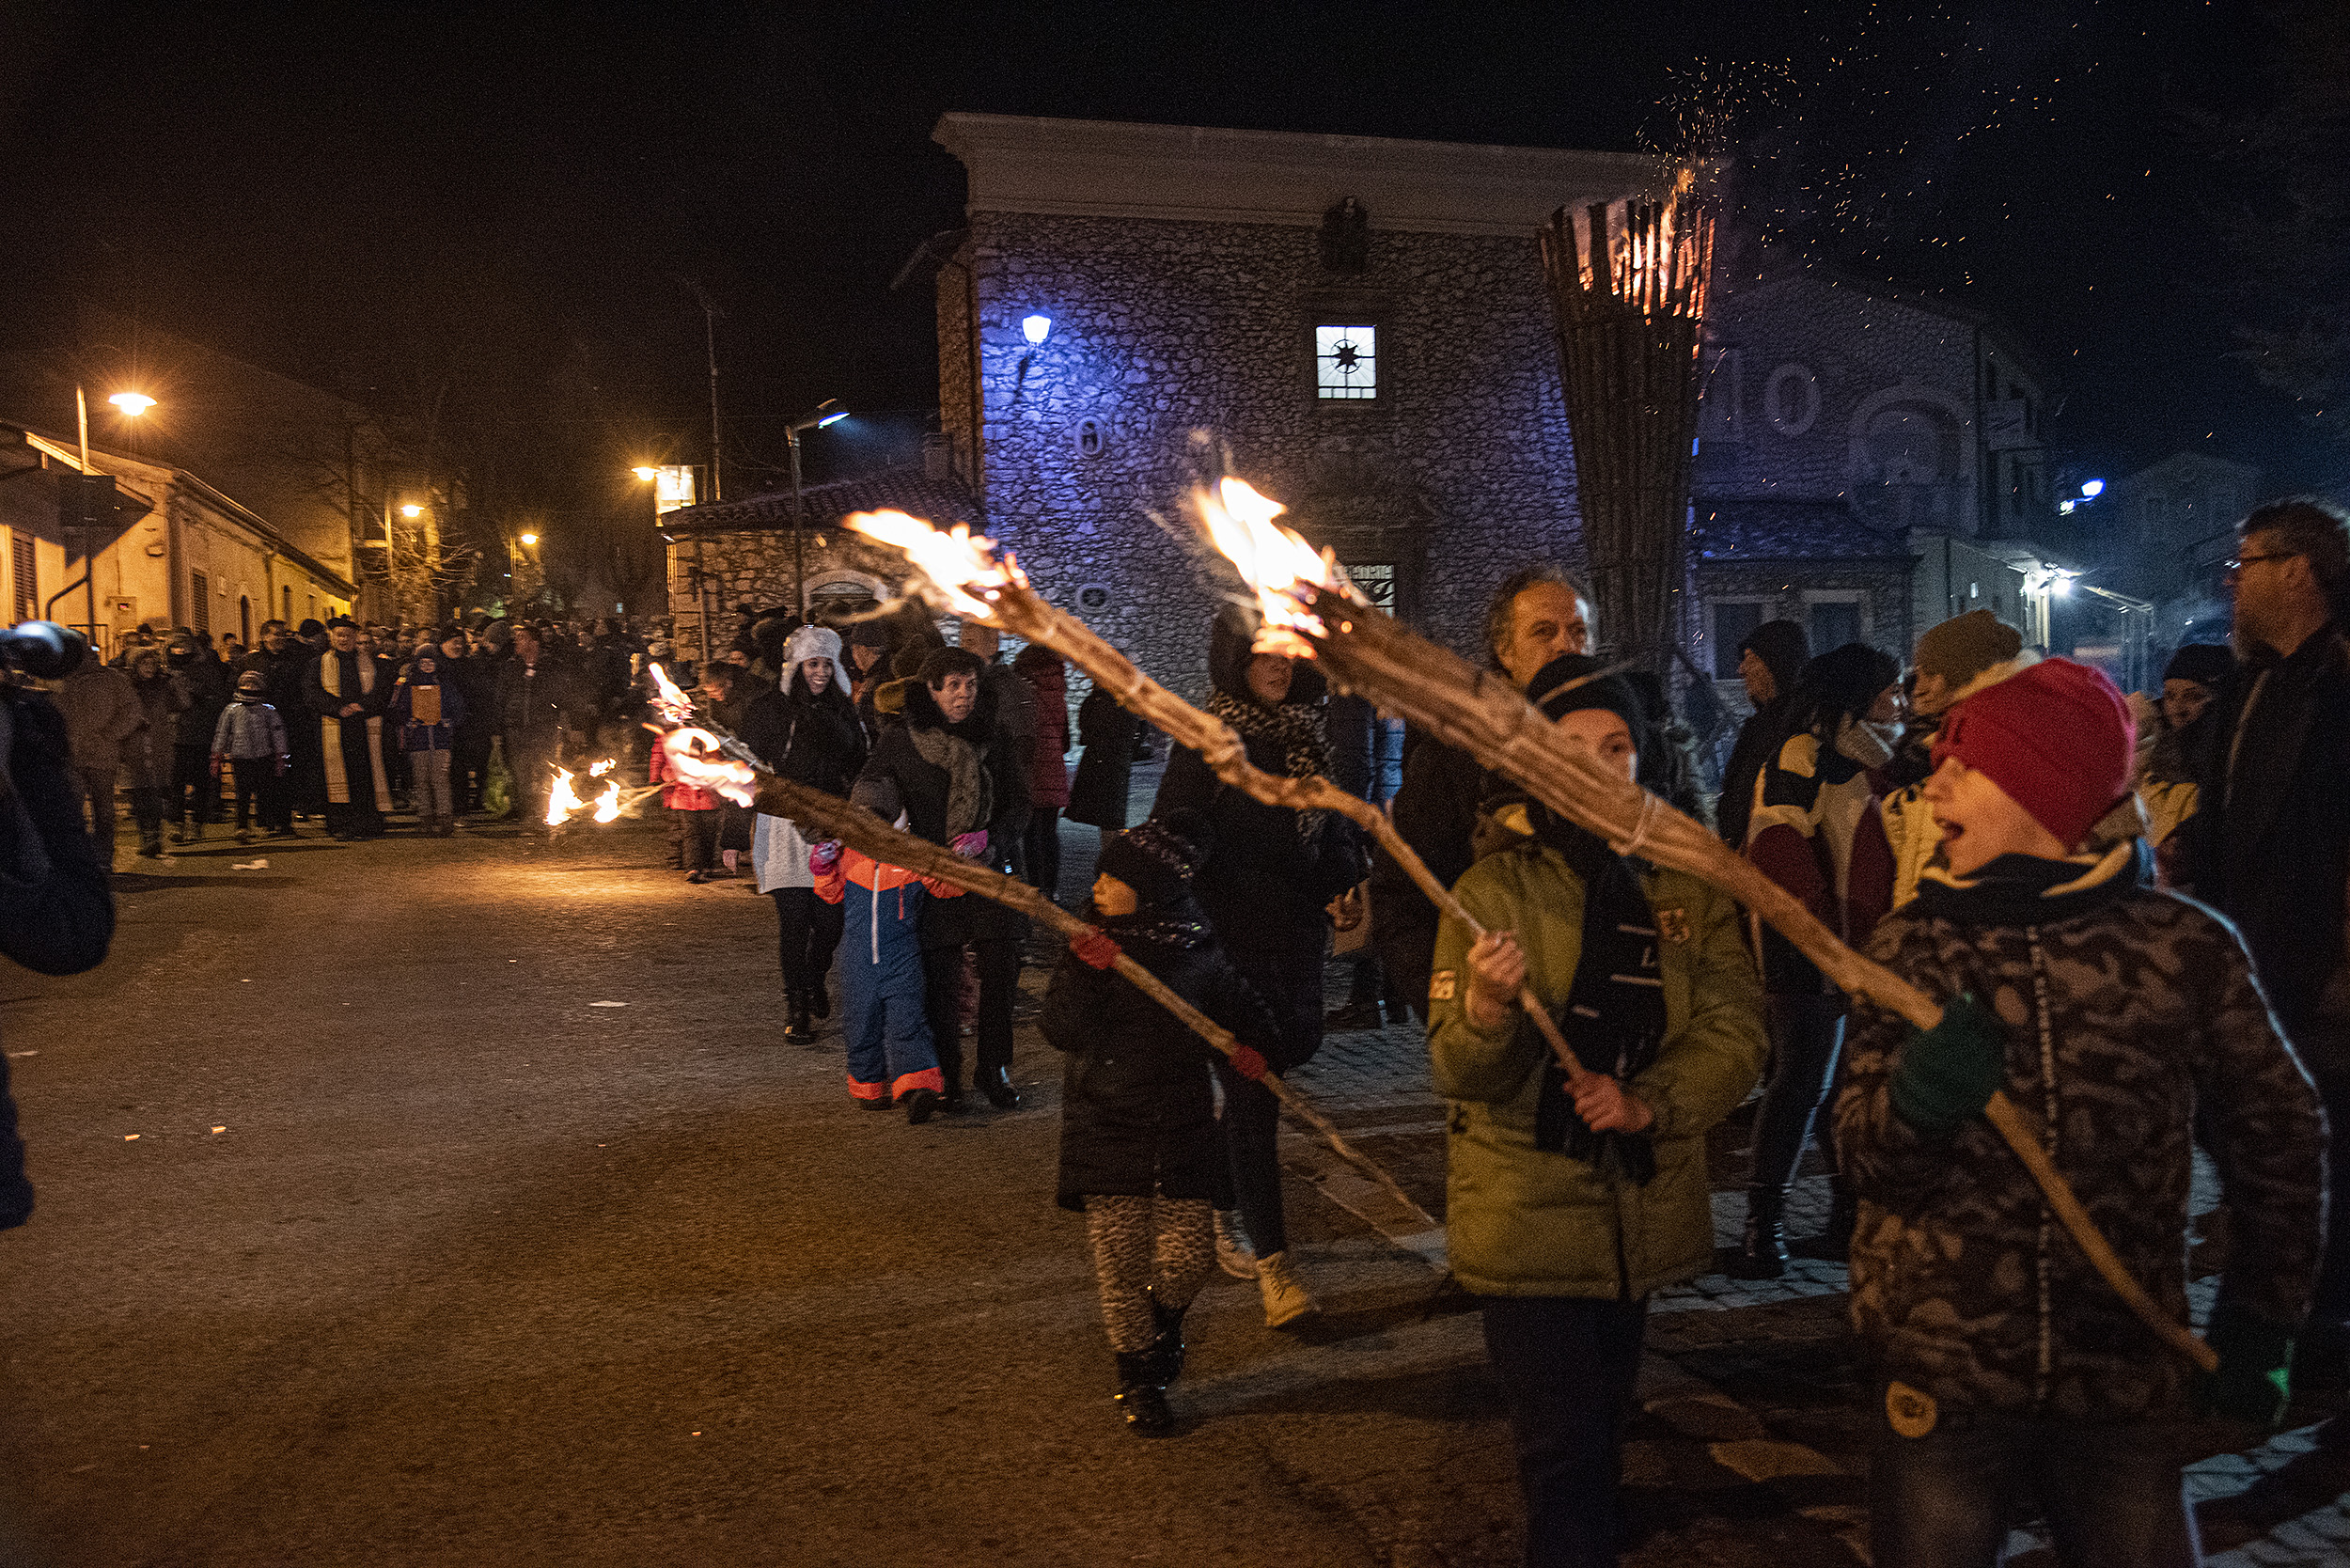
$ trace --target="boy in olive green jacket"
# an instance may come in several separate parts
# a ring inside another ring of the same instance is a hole
[[[1760,989],[1732,901],[1697,878],[1628,859],[1534,802],[1512,802],[1494,812],[1491,836],[1501,842],[1461,879],[1455,895],[1490,935],[1476,941],[1457,920],[1440,927],[1430,993],[1430,1040],[1435,1086],[1449,1101],[1449,1246],[1455,1278],[1482,1298],[1485,1341],[1508,1399],[1526,1503],[1528,1561],[1613,1562],[1619,1449],[1638,1365],[1649,1294],[1707,1270],[1714,1232],[1703,1137],[1753,1088],[1765,1052]],[[1591,677],[1600,662],[1574,654],[1553,661],[1529,686],[1559,728],[1630,773],[1647,720],[1626,682]],[[1552,1012],[1586,1072],[1576,1091],[1514,1000],[1523,981]]]

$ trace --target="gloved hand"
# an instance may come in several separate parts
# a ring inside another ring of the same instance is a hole
[[[984,855],[988,848],[989,837],[986,831],[979,830],[956,836],[952,840],[951,849],[959,857],[976,859]]]
[[[1114,964],[1121,950],[1114,939],[1099,930],[1089,930],[1086,934],[1071,941],[1071,950],[1081,961],[1097,969],[1108,969]]]
[[[838,840],[827,840],[814,843],[809,846],[808,863],[811,873],[820,876],[828,872],[840,858],[842,848]]]
[[[1919,1133],[1945,1137],[1983,1108],[2004,1079],[2004,1037],[2001,1023],[1967,993],[1947,1003],[1941,1022],[1930,1031],[1912,1028],[1891,1077],[1891,1103],[1895,1112]]]
[[[2280,1426],[2290,1400],[2289,1372],[2294,1343],[2290,1328],[2265,1322],[2224,1299],[2215,1311],[2205,1340],[2220,1358],[2217,1371],[2201,1375],[2195,1390],[2197,1407],[2202,1412],[2246,1422],[2265,1432]]]

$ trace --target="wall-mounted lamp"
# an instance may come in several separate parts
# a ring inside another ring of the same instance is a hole
[[[2100,478],[2090,478],[2081,484],[2081,494],[2083,497],[2092,499],[2100,495],[2105,488],[2107,482]]]
[[[1033,346],[1041,346],[1049,336],[1054,324],[1052,317],[1040,313],[1027,315],[1022,321],[1022,329],[1026,341]]]

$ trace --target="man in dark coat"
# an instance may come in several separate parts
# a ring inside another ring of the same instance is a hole
[[[6,760],[6,776],[0,776],[0,954],[40,974],[70,975],[91,969],[105,958],[116,920],[106,860],[82,825],[78,786],[70,774],[64,719],[46,696],[16,687],[0,696],[0,758]],[[0,1053],[0,1230],[24,1225],[34,1208],[15,1105],[9,1091],[6,1053]]]
[[[1721,838],[1733,849],[1743,849],[1752,810],[1755,784],[1764,767],[1773,760],[1782,740],[1786,707],[1802,668],[1810,657],[1805,629],[1793,619],[1776,619],[1760,624],[1741,644],[1739,671],[1754,711],[1741,728],[1725,769],[1716,816]]]
[[[587,702],[565,666],[550,658],[535,626],[517,624],[512,631],[513,654],[501,666],[495,707],[497,728],[513,784],[514,813],[529,829],[542,826],[555,767],[560,762],[566,732],[581,726]]]
[[[181,685],[186,702],[174,720],[171,797],[167,815],[174,824],[173,841],[183,843],[201,839],[202,826],[218,821],[219,783],[211,771],[211,742],[220,715],[231,698],[231,677],[226,666],[193,636],[175,636],[166,650],[166,672]]]
[[[2240,667],[2217,710],[2199,765],[2198,810],[2178,831],[2181,886],[2235,920],[2253,956],[2259,979],[2283,1031],[2315,1080],[2331,1126],[2328,1184],[2338,1196],[2311,1317],[2295,1359],[2295,1383],[2338,1389],[2350,1383],[2350,1230],[2340,1196],[2350,1188],[2350,952],[2345,952],[2345,900],[2350,898],[2350,643],[2344,642],[2345,609],[2350,607],[2350,521],[2329,502],[2300,497],[2258,507],[2244,522],[2232,572]]]
[[[1099,828],[1106,835],[1121,831],[1127,826],[1134,750],[1142,721],[1121,706],[1109,692],[1096,686],[1079,705],[1077,723],[1080,756],[1065,813],[1068,821]]]
[[[1000,870],[1010,872],[1013,844],[1027,820],[1026,753],[1001,727],[977,655],[960,648],[939,648],[923,658],[918,675],[882,694],[876,704],[885,714],[895,695],[902,722],[885,725],[859,777],[891,784],[907,815],[910,832]],[[1016,1109],[1020,1102],[1009,1074],[1012,1054],[1012,1011],[1027,920],[992,901],[966,894],[952,898],[934,897],[924,905],[922,932],[928,1015],[945,1084],[944,1105],[951,1111],[963,1105],[960,1011],[964,953],[967,945],[976,954],[979,985],[976,1086],[998,1109]]]
[[[462,715],[456,728],[451,755],[451,784],[454,807],[459,815],[479,811],[489,755],[496,725],[497,663],[492,656],[472,653],[465,634],[454,628],[444,628],[440,647],[443,659],[441,676],[444,682],[454,686],[462,701]]]
[[[1472,756],[1425,736],[1410,746],[1391,814],[1398,832],[1447,887],[1473,864],[1479,806],[1487,792],[1487,771]],[[1490,664],[1522,689],[1552,658],[1589,651],[1593,621],[1588,595],[1562,569],[1545,561],[1521,569],[1503,580],[1489,604],[1485,631]],[[1439,917],[1434,905],[1391,858],[1375,851],[1371,881],[1373,936],[1389,985],[1423,1016]]]
[[[383,715],[393,686],[393,672],[384,661],[360,651],[356,622],[338,616],[328,628],[329,647],[306,666],[303,680],[306,711],[315,716],[325,785],[323,812],[330,834],[339,840],[379,838],[384,831],[384,814],[391,800],[384,743]]]

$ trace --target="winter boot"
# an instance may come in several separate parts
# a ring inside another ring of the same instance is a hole
[[[1006,1067],[998,1065],[979,1068],[974,1085],[995,1109],[1007,1111],[1020,1109],[1022,1102]]]
[[[807,995],[798,989],[787,989],[786,1020],[783,1032],[786,1042],[807,1045],[813,1041],[815,1033]]]
[[[1130,1430],[1139,1436],[1161,1436],[1172,1430],[1173,1419],[1166,1400],[1164,1384],[1157,1380],[1153,1350],[1136,1353],[1120,1353],[1116,1356],[1118,1387],[1114,1397]]]
[[[1784,1194],[1778,1191],[1755,1188],[1747,1192],[1746,1225],[1736,1256],[1726,1272],[1732,1278],[1747,1279],[1775,1279],[1783,1277],[1790,1262],[1783,1224]]]
[[[1252,1248],[1240,1232],[1237,1215],[1232,1211],[1217,1210],[1213,1216],[1218,1265],[1231,1278],[1253,1280],[1258,1275],[1258,1262]]]
[[[831,1008],[827,982],[820,976],[808,998],[813,1018],[821,1021],[829,1019]]]
[[[1839,1181],[1833,1189],[1831,1212],[1826,1227],[1820,1235],[1796,1242],[1790,1249],[1795,1257],[1841,1263],[1848,1261],[1851,1239],[1856,1225],[1856,1199]]]
[[[1285,1251],[1264,1255],[1257,1259],[1256,1277],[1260,1286],[1268,1327],[1280,1327],[1303,1316],[1319,1311],[1318,1303],[1292,1273]]]
[[[1187,1349],[1183,1334],[1183,1325],[1187,1308],[1169,1309],[1153,1298],[1152,1310],[1158,1332],[1152,1344],[1144,1354],[1151,1358],[1151,1375],[1162,1388],[1175,1381],[1183,1368]]]
[[[928,1088],[918,1087],[908,1090],[897,1101],[904,1108],[908,1124],[920,1125],[929,1121],[940,1103],[941,1096]]]

